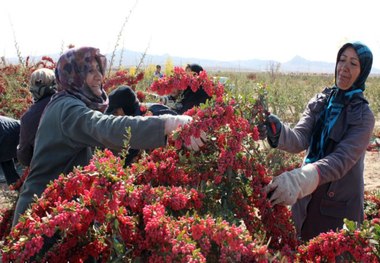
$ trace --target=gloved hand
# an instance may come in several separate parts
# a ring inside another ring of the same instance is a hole
[[[315,165],[311,164],[308,164],[300,168],[291,171],[285,172],[278,176],[273,178],[272,182],[264,188],[267,194],[270,194],[270,200],[273,205],[279,204],[284,205],[291,205],[295,204],[297,200],[306,196],[312,193],[317,187],[319,183],[319,176],[318,171]]]
[[[271,147],[276,148],[278,145],[280,135],[281,131],[282,124],[280,120],[276,115],[272,114],[270,114],[267,118],[265,123],[267,130],[267,135],[268,143],[269,143]]]
[[[266,139],[267,137],[267,128],[265,124],[259,124],[257,127],[259,134],[259,139],[262,140]]]
[[[165,135],[169,135],[170,134],[179,127],[181,127],[188,123],[192,121],[192,117],[191,116],[183,115],[177,115],[163,114],[165,115],[161,115],[160,118],[165,120]]]
[[[190,146],[185,144],[185,147],[190,150],[198,151],[204,144],[207,140],[207,136],[205,132],[203,131],[201,131],[200,138],[195,137],[193,136],[190,138],[191,140]]]
[[[160,98],[160,103],[164,104],[162,105],[167,105],[169,107],[173,108],[176,102],[174,97],[170,96],[163,96],[161,97]]]

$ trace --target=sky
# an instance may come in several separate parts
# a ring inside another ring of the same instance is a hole
[[[380,18],[376,2],[372,0],[190,0],[112,0],[105,1],[67,0],[62,1],[42,0],[3,0],[0,4],[0,56],[9,57],[17,57],[16,42],[22,57],[59,53],[69,45],[98,47],[102,53],[112,53],[116,45],[120,48],[156,55],[167,54],[180,57],[219,60],[223,61],[259,59],[272,60],[285,63],[297,55],[309,60],[316,61],[335,62],[337,52],[342,45],[348,41],[361,41],[372,50],[374,57],[373,66],[380,69]]]

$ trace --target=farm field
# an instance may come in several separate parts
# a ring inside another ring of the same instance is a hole
[[[68,175],[60,177],[46,189],[44,196],[35,203],[29,213],[22,216],[19,224],[8,239],[0,241],[3,246],[3,258],[5,262],[16,260],[25,261],[34,257],[54,262],[70,259],[74,262],[95,258],[105,262],[217,262],[312,262],[317,258],[322,262],[330,262],[337,257],[358,262],[380,262],[379,238],[380,182],[379,178],[380,160],[379,146],[368,151],[365,159],[366,223],[358,229],[354,222],[346,221],[347,229],[335,232],[324,233],[309,242],[301,242],[296,238],[288,207],[282,206],[271,206],[262,189],[270,181],[270,177],[299,166],[303,156],[286,154],[271,147],[259,139],[257,127],[269,112],[274,113],[292,127],[299,119],[307,102],[313,95],[332,83],[333,75],[284,74],[270,70],[266,72],[211,72],[195,80],[198,86],[202,83],[216,99],[190,112],[195,121],[169,138],[168,146],[142,154],[131,168],[123,168],[120,160],[107,150],[96,152],[90,165],[77,169]],[[0,114],[19,119],[32,102],[28,89],[28,77],[37,65],[17,65],[1,68],[0,81]],[[135,89],[141,102],[157,102],[152,93],[163,91],[152,88],[154,65],[127,69],[119,68],[107,76],[104,86],[108,93],[119,85],[128,85]],[[380,78],[373,76],[368,81],[366,95],[375,115],[379,117]],[[209,138],[200,152],[191,152],[182,147],[187,137],[200,130],[206,130]],[[6,195],[11,193],[3,183],[0,190],[0,220],[0,238],[9,233],[9,225],[4,224],[10,202]],[[39,252],[43,243],[42,236],[53,237],[56,232],[63,239],[46,254]],[[177,78],[191,78],[186,75],[171,75],[170,62],[165,68],[169,80]],[[39,65],[54,68],[55,62],[45,57]],[[377,124],[373,134],[373,140],[379,137],[380,128]],[[220,76],[225,77],[224,87],[215,82]],[[169,90],[170,80],[162,88]]]

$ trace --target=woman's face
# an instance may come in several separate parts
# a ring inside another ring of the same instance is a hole
[[[103,76],[100,69],[99,65],[96,60],[92,60],[90,68],[86,76],[86,80],[85,81],[87,85],[94,94],[95,95],[99,97],[102,95],[102,88],[101,90],[102,84]]]
[[[124,116],[127,114],[125,114],[123,109],[121,108],[116,108],[113,114],[113,115],[118,116]]]
[[[358,77],[360,73],[360,63],[359,58],[356,52],[353,47],[349,47],[344,50],[339,59],[337,64],[337,68],[336,85],[342,90],[347,90],[351,87]]]
[[[185,72],[189,75],[194,75],[194,72],[192,71],[190,66],[188,66],[185,68]]]

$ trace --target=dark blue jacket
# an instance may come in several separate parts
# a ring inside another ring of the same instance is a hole
[[[17,157],[16,151],[19,141],[20,125],[20,121],[15,119],[3,116],[0,116],[0,146],[1,144],[0,151],[0,162],[3,162],[11,160]]]

